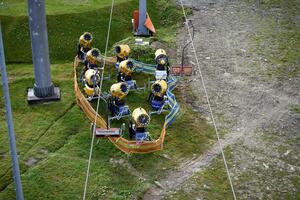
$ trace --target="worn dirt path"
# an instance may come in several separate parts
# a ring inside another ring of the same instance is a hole
[[[261,128],[266,127],[272,124],[290,124],[294,130],[300,130],[298,118],[286,117],[284,122],[281,122],[283,117],[288,115],[290,105],[295,104],[299,105],[299,92],[297,89],[297,84],[299,87],[299,77],[292,80],[286,80],[280,83],[273,81],[266,81],[260,74],[257,68],[264,69],[268,64],[264,58],[249,52],[255,46],[250,39],[260,27],[258,11],[248,3],[242,1],[232,0],[192,0],[190,1],[185,1],[185,6],[193,8],[193,15],[189,17],[193,22],[195,29],[195,37],[194,42],[211,102],[213,111],[216,117],[217,125],[219,129],[226,130],[227,134],[221,142],[223,147],[231,146],[234,149],[237,142],[253,147],[258,146],[262,148],[265,144],[255,137],[256,131]],[[165,179],[158,181],[161,186],[154,185],[145,193],[143,199],[149,200],[158,199],[163,199],[168,192],[176,190],[196,173],[208,167],[216,156],[221,154],[217,142],[206,154],[194,159],[185,161],[176,169],[168,173]],[[201,83],[197,74],[192,79],[196,81],[189,81],[199,99],[193,103],[194,109],[202,113],[210,121],[208,109]],[[182,41],[186,40],[186,30],[183,28],[178,36],[179,40],[179,46],[182,45]],[[190,48],[188,54],[188,58],[191,63],[195,63],[194,55]],[[183,82],[180,84],[187,84]]]

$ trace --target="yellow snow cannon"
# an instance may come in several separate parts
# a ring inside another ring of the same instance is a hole
[[[80,36],[77,47],[77,57],[79,58],[81,62],[85,62],[86,59],[86,55],[88,51],[92,48],[92,44],[93,38],[91,33],[87,32],[84,33],[84,34]]]
[[[150,114],[161,114],[161,112],[165,111],[164,108],[167,103],[167,99],[166,92],[168,88],[167,82],[164,80],[158,80],[152,84],[151,88],[151,92],[148,99],[151,105],[151,108],[155,111],[151,111]]]
[[[98,70],[93,69],[89,69],[85,72],[84,76],[85,86],[84,90],[88,96],[98,95],[99,93],[99,89],[100,77],[99,72],[96,71]]]
[[[168,79],[169,71],[169,64],[168,57],[165,50],[161,49],[158,49],[155,53],[156,70],[155,73],[156,80],[160,80],[162,79],[166,80]]]
[[[101,57],[101,53],[99,49],[95,48],[92,49],[87,52],[87,54],[86,59],[88,63],[88,68],[92,68],[97,67],[101,64],[102,59]]]
[[[96,96],[99,95],[99,87],[98,85],[94,87],[95,86],[90,86],[87,84],[85,84],[84,90],[86,94],[90,97],[92,96]]]
[[[155,96],[163,97],[165,94],[167,90],[168,86],[166,81],[164,80],[158,80],[152,84],[151,89],[152,94]]]
[[[80,46],[86,49],[90,49],[92,46],[93,37],[91,33],[87,32],[84,33],[84,34],[80,36],[79,41]]]
[[[156,49],[155,56],[155,60],[157,64],[157,65],[161,65],[163,66],[167,64],[168,62],[168,57],[165,50],[163,49],[158,49],[157,51]]]
[[[116,83],[111,86],[110,91],[112,96],[117,98],[121,100],[127,96],[129,92],[129,88],[127,84],[124,82],[119,82],[121,83]]]
[[[125,60],[120,63],[120,65],[117,80],[119,82],[126,82],[129,87],[130,90],[136,90],[137,88],[136,81],[132,79],[132,74],[134,70],[134,67],[133,62],[128,60]]]
[[[132,113],[132,121],[136,126],[138,128],[144,128],[148,126],[150,122],[150,117],[146,111],[146,110],[140,107],[138,108],[136,108]]]
[[[139,107],[140,108],[136,108],[132,113],[132,116],[129,127],[129,132],[130,138],[135,140],[138,141],[147,141],[151,140],[149,132],[146,131],[146,127],[149,125],[150,121],[150,117],[146,111],[143,108]]]
[[[125,60],[121,62],[120,65],[120,70],[119,68],[120,73],[124,74],[122,75],[130,76],[132,75],[134,66],[133,64],[134,63],[128,60]]]
[[[85,73],[84,77],[87,84],[91,86],[96,85],[98,85],[100,82],[100,76],[99,72],[96,71],[98,70],[92,69],[88,69]]]
[[[124,82],[120,82],[120,83],[113,84],[110,89],[111,96],[108,102],[108,107],[111,112],[113,116],[109,118],[109,120],[113,120],[115,119],[119,120],[123,117],[129,117],[130,115],[130,111],[129,106],[125,104],[125,100],[124,99],[127,95],[129,93],[129,89],[128,85]]]
[[[118,59],[119,59],[121,60],[117,60],[120,61],[128,59],[129,54],[131,50],[129,46],[127,45],[119,45],[115,47],[114,51]]]

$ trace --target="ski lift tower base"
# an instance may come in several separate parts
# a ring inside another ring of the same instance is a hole
[[[34,94],[34,90],[33,88],[29,88],[28,91],[27,100],[28,104],[32,105],[33,104],[43,103],[51,101],[59,101],[61,97],[60,90],[60,88],[58,87],[54,87],[54,91],[52,95],[50,96],[42,97],[38,97]]]

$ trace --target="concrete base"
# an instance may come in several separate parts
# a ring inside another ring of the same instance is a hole
[[[41,98],[34,95],[34,90],[33,88],[29,88],[28,90],[28,94],[27,99],[28,104],[32,104],[43,103],[51,101],[56,101],[60,100],[61,97],[60,92],[60,88],[56,87],[54,87],[54,95],[46,97]]]
[[[152,35],[150,33],[146,34],[140,34],[136,32],[134,34],[135,37],[152,37]]]

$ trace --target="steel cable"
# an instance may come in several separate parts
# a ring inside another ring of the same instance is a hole
[[[190,29],[187,17],[183,3],[183,0],[180,0],[183,13],[186,23],[188,31],[188,33],[190,37],[191,43],[196,61],[199,74],[202,84],[206,97],[210,113],[214,127],[218,142],[219,147],[221,152],[228,178],[232,192],[234,200],[236,200],[236,196],[232,181],[228,167],[226,159],[223,148],[221,143],[219,133],[216,124],[214,116],[212,110],[206,87],[201,69],[199,62],[199,61],[195,47],[192,34]]]

